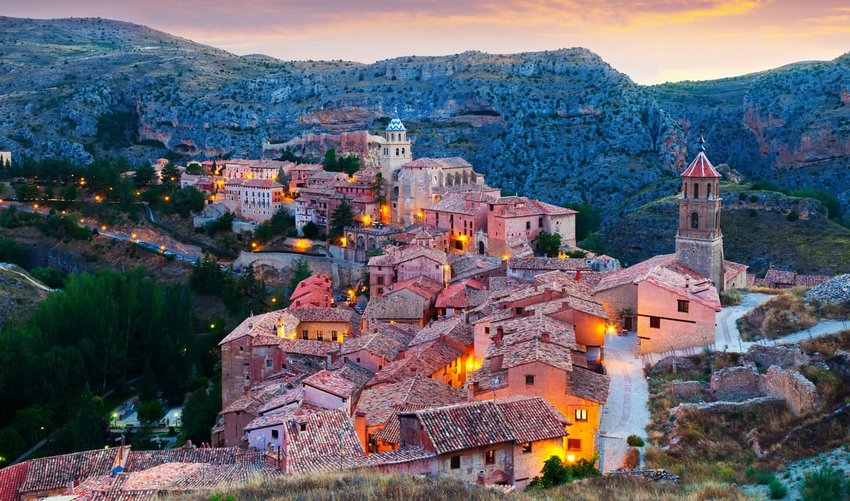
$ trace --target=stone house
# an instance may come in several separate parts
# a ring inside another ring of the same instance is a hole
[[[672,254],[657,256],[636,265],[605,275],[594,289],[594,298],[600,302],[611,319],[617,319],[624,329],[637,332],[641,353],[660,352],[706,346],[715,342],[716,314],[722,309],[717,291],[708,279],[676,261],[676,256]]]
[[[360,328],[360,315],[352,309],[345,307],[289,307],[281,311],[279,336],[288,339],[295,339],[325,341],[333,341],[341,344],[349,336],[355,336],[359,334]]]
[[[493,256],[505,256],[509,249],[509,241],[517,237],[529,242],[533,241],[540,232],[556,233],[561,235],[562,243],[574,247],[576,242],[575,225],[576,211],[560,207],[524,197],[512,196],[499,198],[490,202],[488,206],[487,223],[488,246],[487,253]]]
[[[460,404],[399,414],[401,448],[411,445],[435,453],[430,462],[431,473],[436,476],[447,476],[473,483],[507,485],[524,489],[532,478],[539,473],[544,461],[552,456],[565,458],[564,439],[569,421],[540,397],[516,397]]]
[[[376,373],[395,359],[405,350],[415,334],[414,330],[403,324],[391,324],[380,322],[370,322],[368,328],[361,332],[361,336],[348,338],[341,347],[340,354],[344,361],[351,361]]]
[[[290,304],[295,307],[309,306],[316,307],[329,307],[334,303],[332,282],[328,276],[316,274],[309,277],[298,283],[290,296]]]
[[[487,226],[488,203],[498,196],[498,191],[493,197],[485,189],[465,192],[451,192],[422,209],[423,216],[422,220],[427,226],[442,228],[448,230],[450,241],[449,246],[450,252],[461,254],[469,252],[477,252],[483,255],[486,251],[484,245],[479,249],[475,247],[474,234],[480,230],[486,232]]]
[[[386,289],[396,283],[419,277],[427,277],[438,283],[445,283],[450,276],[450,272],[446,253],[439,250],[413,245],[403,247],[385,247],[386,254],[373,257],[368,262],[370,281],[370,297],[375,298],[383,295]]]
[[[400,224],[411,224],[424,221],[423,209],[445,194],[445,188],[453,188],[459,191],[478,191],[484,184],[484,177],[474,171],[472,165],[460,157],[449,157],[447,158],[421,158],[405,163],[394,175],[393,190],[390,195],[393,206],[394,222]]]
[[[285,189],[282,185],[270,179],[231,179],[225,185],[224,204],[237,216],[245,220],[257,222],[263,222],[268,220],[283,206]]]

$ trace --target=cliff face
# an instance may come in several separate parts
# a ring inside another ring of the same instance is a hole
[[[345,133],[362,130],[378,133],[396,105],[410,131],[416,156],[465,156],[495,186],[555,203],[586,201],[602,209],[609,225],[633,202],[671,193],[667,189],[692,152],[700,128],[706,129],[710,158],[750,176],[772,179],[788,186],[831,187],[850,206],[850,69],[850,55],[828,62],[802,63],[762,73],[708,82],[686,82],[641,88],[585,48],[507,55],[471,52],[441,57],[403,57],[366,65],[348,62],[285,62],[262,56],[241,57],[136,25],[99,19],[31,20],[0,18],[0,109],[0,149],[10,149],[18,156],[56,156],[83,163],[98,154],[124,154],[134,162],[159,157],[170,151],[189,157],[260,156],[265,139],[275,143],[290,141],[312,156],[326,145],[347,142],[365,158],[374,158],[374,146],[368,138],[346,139]],[[321,134],[342,135],[333,140]]]

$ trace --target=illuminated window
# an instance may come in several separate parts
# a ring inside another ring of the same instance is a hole
[[[485,453],[485,464],[489,465],[494,464],[495,464],[495,450],[491,449],[492,450],[487,450]]]
[[[522,453],[524,454],[533,452],[532,451],[532,444],[533,443],[530,442],[522,444]]]
[[[575,414],[575,420],[577,421],[581,421],[586,422],[588,419],[587,414],[587,410],[585,409],[576,409]]]
[[[567,442],[567,450],[572,451],[580,451],[581,449],[581,440],[579,439],[568,439]]]

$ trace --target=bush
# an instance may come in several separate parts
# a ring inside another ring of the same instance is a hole
[[[645,444],[644,440],[640,437],[636,435],[631,435],[627,437],[627,444],[632,447],[643,447]]]
[[[775,478],[773,478],[768,484],[768,491],[770,499],[775,500],[784,499],[788,494],[788,490],[782,482]]]
[[[806,474],[803,481],[802,492],[802,501],[835,501],[847,499],[848,489],[846,480],[842,471],[829,467],[823,467],[818,470]]]
[[[529,489],[542,488],[548,488],[581,479],[601,476],[601,472],[596,467],[597,455],[590,459],[581,459],[572,464],[565,464],[558,456],[552,456],[546,460],[539,476],[535,476],[528,486]]]
[[[792,210],[786,217],[787,221],[792,222],[796,221],[799,219],[799,215],[796,211]]]

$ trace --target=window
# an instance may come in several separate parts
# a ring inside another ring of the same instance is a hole
[[[461,456],[459,455],[455,455],[450,458],[450,468],[453,469],[459,469],[460,467],[461,460]]]
[[[332,340],[334,341],[338,341],[338,333],[336,330],[332,330],[331,332]]]
[[[301,430],[299,431],[306,431],[307,427],[307,424],[305,423],[300,423],[299,429]]]
[[[532,444],[533,443],[529,442],[521,445],[523,454],[531,453],[532,451]]]
[[[572,451],[580,451],[581,449],[581,440],[579,439],[568,439],[567,442],[567,450]]]
[[[659,329],[661,320],[660,317],[651,316],[650,319],[650,328]]]
[[[277,439],[279,437],[279,433],[278,430],[273,429],[272,431],[271,429],[271,436],[273,439]]]
[[[265,365],[267,368],[271,368],[272,366],[272,360],[270,359],[266,359],[265,364]]]
[[[463,250],[463,242],[459,241],[461,240],[456,240],[455,243],[455,248],[458,250]]]
[[[490,327],[485,327],[484,329],[484,333],[487,334],[491,333],[490,332]]]
[[[528,385],[534,385],[535,376],[533,375],[525,375],[525,384]]]
[[[543,218],[541,217],[542,218],[538,218],[538,226],[539,228],[543,228]]]
[[[575,420],[578,421],[586,422],[588,420],[587,413],[587,409],[576,409],[575,412]]]
[[[308,339],[308,330],[304,329],[303,331],[302,329],[302,339]]]
[[[521,307],[515,307],[515,312],[517,315],[521,315],[523,312],[523,308]]]
[[[384,285],[384,277],[382,276],[378,276],[377,279],[377,284],[380,285]]]
[[[712,186],[711,184],[707,184],[707,197],[710,198],[712,197]]]
[[[491,450],[487,450],[485,453],[485,464],[490,465],[495,464],[495,451],[496,450],[492,449]]]
[[[689,311],[689,301],[685,300],[677,300],[678,306],[678,312],[688,313]]]
[[[699,187],[700,186],[696,183],[694,183],[693,188],[693,196],[694,198],[698,198],[700,197],[699,192],[700,192]]]
[[[694,229],[698,229],[699,227],[699,215],[696,211],[691,214],[691,228]]]
[[[321,331],[317,331],[316,339],[320,341],[323,341],[323,333]]]
[[[532,222],[528,221],[526,223],[526,230],[530,230],[531,228],[531,223]]]

